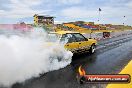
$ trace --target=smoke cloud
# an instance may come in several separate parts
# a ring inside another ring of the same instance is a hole
[[[0,33],[0,86],[4,86],[8,87],[12,85],[17,82],[24,82],[24,81],[33,77],[39,77],[40,74],[48,72],[53,70],[57,70],[66,66],[71,63],[71,59],[73,54],[65,49],[64,48],[64,44],[60,44],[59,42],[49,42],[49,40],[47,37],[47,33],[40,29],[36,29],[36,32],[35,30],[31,32],[23,33],[19,32],[19,33],[13,31],[11,32],[7,31],[3,33]],[[13,34],[14,33],[16,34]]]

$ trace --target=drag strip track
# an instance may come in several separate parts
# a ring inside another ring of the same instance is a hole
[[[87,74],[115,74],[119,73],[130,60],[131,60],[132,56],[132,35],[128,35],[130,36],[125,36],[121,38],[114,38],[102,41],[101,40],[98,44],[96,53],[92,54],[93,55],[87,54],[85,54],[77,56],[73,56],[73,60],[71,64],[66,67],[62,69],[46,73],[37,78],[35,78],[28,80],[24,83],[19,84],[19,83],[13,85],[12,88],[105,88],[107,84],[87,84],[81,85],[77,82],[76,77],[76,76],[78,72],[78,68],[81,64],[84,69],[85,69]]]
[[[109,39],[106,41],[105,39],[104,42],[100,41],[99,42],[96,48],[97,49],[97,53],[101,52],[101,53],[107,50],[108,51],[110,49],[112,49],[120,46],[124,43],[128,42],[132,40],[132,35],[128,35],[123,37],[119,38],[121,37],[118,38],[118,37],[113,40],[114,39]]]

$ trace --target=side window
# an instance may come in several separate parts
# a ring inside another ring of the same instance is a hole
[[[77,33],[73,35],[75,36],[75,37],[78,42],[84,41],[88,41],[87,40],[82,34]]]
[[[69,43],[76,42],[76,41],[75,37],[71,34],[63,34],[60,41],[62,42]]]
[[[69,43],[76,42],[76,40],[73,34],[67,34],[68,42]]]
[[[66,41],[65,37],[66,39],[66,34],[63,34],[60,40],[61,42],[65,42]]]

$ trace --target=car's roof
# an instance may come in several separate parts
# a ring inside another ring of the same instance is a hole
[[[74,33],[78,33],[80,32],[70,31],[59,31],[55,32],[49,32],[52,33],[61,34]]]

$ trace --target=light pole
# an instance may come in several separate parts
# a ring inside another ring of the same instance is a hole
[[[98,10],[99,12],[98,22],[99,24],[101,12],[102,11],[100,7]],[[100,29],[100,24],[99,26],[99,31]]]
[[[126,16],[123,16],[124,18],[125,19]],[[125,25],[125,23],[122,24]],[[125,21],[125,20],[124,20]]]
[[[102,10],[101,9],[100,7],[98,11],[99,11],[99,16],[98,21],[100,21],[100,14]]]
[[[124,25],[123,29],[125,30],[125,20],[126,16],[123,16],[124,19],[123,22],[124,20],[123,25]]]

